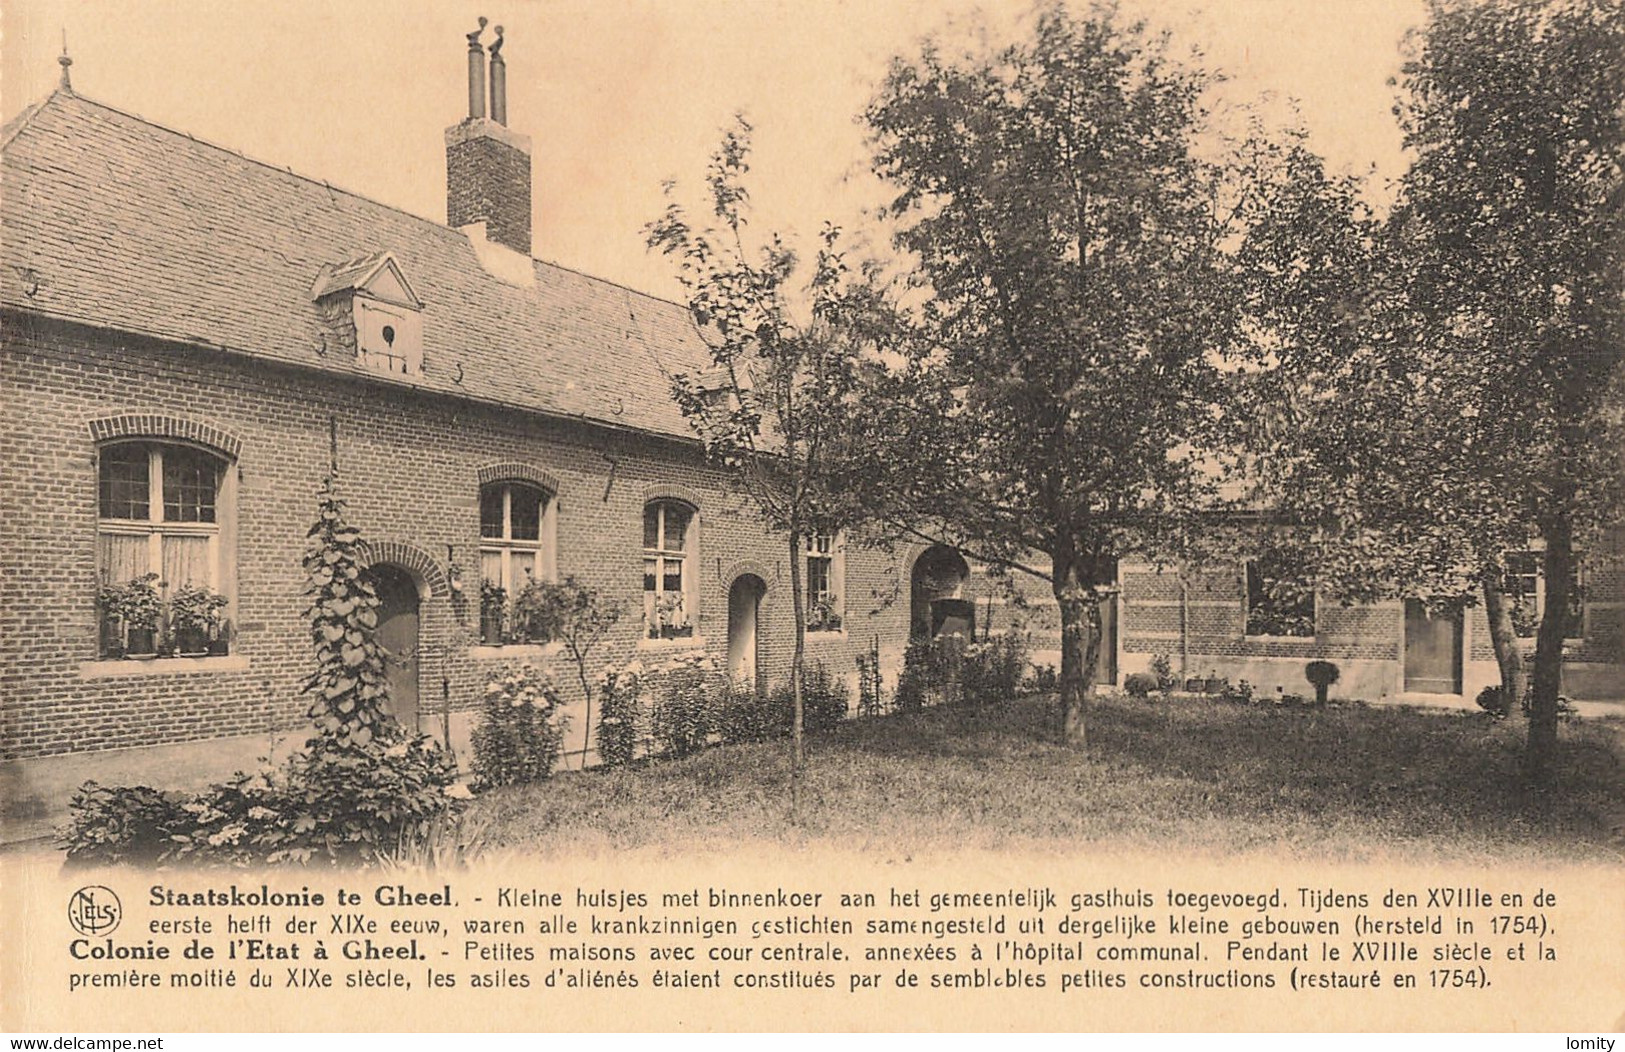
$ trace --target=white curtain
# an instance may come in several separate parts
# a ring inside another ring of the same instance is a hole
[[[189,536],[165,536],[162,542],[162,578],[170,593],[184,585],[191,584],[210,587],[212,582],[209,570],[209,541],[207,537]]]
[[[148,536],[142,535],[103,533],[99,537],[100,545],[99,563],[104,581],[113,584],[122,584],[152,571]]]

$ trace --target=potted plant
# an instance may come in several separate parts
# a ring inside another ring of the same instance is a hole
[[[563,613],[557,588],[552,583],[531,578],[515,599],[510,635],[527,642],[544,643],[552,641],[558,634]]]
[[[230,642],[233,632],[233,625],[231,619],[221,618],[215,632],[208,642],[207,651],[210,656],[225,656],[229,654]]]
[[[664,593],[655,602],[655,625],[652,633],[663,639],[673,639],[688,634],[690,627],[684,606],[684,596],[680,593]]]
[[[812,631],[839,631],[842,624],[837,598],[832,595],[825,595],[814,599],[809,606],[807,616],[807,630]]]
[[[201,585],[187,584],[177,589],[170,598],[170,620],[177,651],[183,656],[203,656],[208,652],[210,640],[219,630],[222,613],[229,601],[225,596]]]
[[[121,627],[124,656],[140,659],[149,659],[156,656],[157,631],[161,612],[161,606],[157,585],[159,574],[149,573],[119,585],[105,584],[98,597],[105,619],[116,621]]]
[[[500,646],[503,641],[505,616],[508,602],[507,590],[497,583],[487,580],[481,584],[481,641],[486,646]]]

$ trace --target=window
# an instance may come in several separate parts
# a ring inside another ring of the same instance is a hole
[[[658,501],[646,505],[644,516],[644,618],[647,637],[652,638],[691,638],[694,634],[695,611],[693,597],[695,514],[690,506],[674,501]]]
[[[484,484],[480,489],[481,575],[483,584],[502,588],[510,600],[516,597],[531,580],[551,580],[556,576],[553,539],[555,521],[553,496],[539,487],[517,482]]]
[[[1315,598],[1313,586],[1292,575],[1274,559],[1250,560],[1246,566],[1246,590],[1247,612],[1245,632],[1246,636],[1311,637],[1315,635]]]
[[[806,568],[806,618],[808,632],[834,632],[842,629],[844,609],[842,602],[844,587],[844,571],[841,547],[835,534],[821,533],[807,536],[805,548]]]
[[[1540,552],[1528,551],[1509,554],[1506,559],[1502,588],[1510,607],[1515,635],[1524,638],[1533,637],[1537,632],[1545,602],[1545,579],[1542,569],[1542,556]],[[1571,578],[1564,638],[1580,639],[1583,634],[1583,592],[1579,562],[1576,558]]]
[[[98,458],[98,569],[103,584],[101,654],[122,653],[130,643],[129,630],[163,633],[165,629],[192,628],[191,624],[164,625],[155,613],[154,591],[166,603],[184,589],[188,593],[187,610],[205,610],[208,632],[218,636],[220,614],[230,590],[221,533],[228,506],[222,495],[228,479],[226,461],[200,449],[180,444],[125,442],[101,447]],[[150,597],[143,606],[141,592]]]

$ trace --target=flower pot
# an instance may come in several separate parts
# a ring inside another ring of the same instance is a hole
[[[1208,678],[1205,682],[1204,689],[1205,693],[1214,694],[1218,694],[1224,691],[1226,684],[1224,680],[1219,678]]]
[[[106,620],[101,623],[100,629],[99,650],[100,655],[107,658],[123,658],[125,650],[122,635],[116,622],[110,620]]]
[[[1190,677],[1185,682],[1184,689],[1190,693],[1201,693],[1205,691],[1206,681],[1197,677]]]
[[[481,619],[481,642],[487,646],[502,646],[502,616],[498,613],[485,613]]]
[[[216,637],[208,640],[206,651],[209,656],[228,656],[230,647],[229,639],[223,632]]]
[[[129,627],[126,633],[126,656],[138,659],[150,659],[156,657],[156,630],[150,627]]]
[[[206,631],[200,626],[184,626],[176,628],[176,648],[181,656],[195,657],[207,655],[209,642]]]

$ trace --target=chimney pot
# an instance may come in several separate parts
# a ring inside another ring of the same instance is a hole
[[[481,15],[478,19],[478,29],[466,35],[469,44],[468,57],[469,119],[482,119],[485,115],[485,55],[484,50],[479,42],[479,38],[487,24],[487,19]]]
[[[490,107],[491,119],[501,125],[507,125],[505,78],[505,61],[501,54],[503,43],[503,26],[495,26],[496,39],[489,48],[490,56]]]

